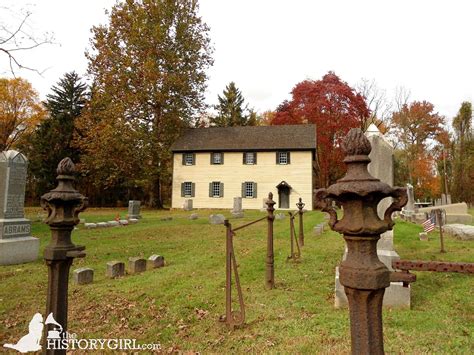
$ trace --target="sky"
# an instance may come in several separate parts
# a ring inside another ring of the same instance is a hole
[[[468,0],[419,0],[415,1],[339,0],[326,1],[305,0],[200,0],[200,15],[210,27],[210,36],[214,49],[214,65],[210,68],[206,102],[211,105],[217,104],[217,97],[230,81],[234,81],[250,107],[260,112],[275,109],[283,100],[291,98],[291,90],[299,82],[306,79],[318,80],[329,71],[333,71],[344,81],[354,87],[362,78],[372,80],[392,98],[397,87],[402,87],[411,92],[410,100],[427,100],[435,105],[435,110],[449,119],[455,115],[463,101],[474,101],[474,3]],[[64,73],[74,70],[80,74],[86,74],[87,62],[84,53],[89,46],[91,26],[107,23],[106,9],[110,9],[116,0],[0,0],[0,23],[9,28],[15,28],[26,11],[31,12],[26,29],[40,38],[45,33],[54,33],[54,43],[17,54],[23,64],[43,71],[42,75],[24,70],[15,72],[30,81],[43,100]],[[0,54],[0,75],[9,77],[8,62]]]

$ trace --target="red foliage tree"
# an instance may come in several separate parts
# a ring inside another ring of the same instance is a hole
[[[317,173],[320,187],[327,187],[342,175],[344,171],[342,162],[343,154],[340,145],[342,139],[352,127],[361,127],[370,113],[363,96],[358,93],[345,82],[340,79],[334,72],[328,72],[320,81],[306,80],[297,84],[292,91],[292,100],[283,102],[278,108],[276,114],[271,123],[275,125],[313,123],[317,125]]]

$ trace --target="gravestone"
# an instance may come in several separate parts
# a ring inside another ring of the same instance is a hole
[[[146,271],[146,263],[147,265],[146,259],[138,257],[130,257],[129,260],[129,272],[132,274],[138,273]]]
[[[110,278],[114,278],[124,276],[125,272],[125,263],[120,261],[111,261],[106,263],[106,276]]]
[[[277,213],[275,216],[275,219],[278,220],[284,220],[285,218],[285,214],[281,213]]]
[[[447,203],[447,199],[446,194],[442,193],[441,196],[441,203],[442,205],[446,205]]]
[[[13,150],[0,152],[0,265],[8,265],[24,263],[34,261],[38,258],[39,248],[39,239],[31,236],[31,221],[24,217],[24,207],[25,189],[27,173],[27,158],[22,154]]]
[[[408,214],[412,214],[415,212],[414,195],[413,187],[411,184],[407,183],[407,193],[408,201],[406,205],[403,209],[404,209],[404,212],[408,212]]]
[[[86,223],[84,224],[85,228],[89,229],[93,229],[97,228],[97,224],[95,223]]]
[[[234,197],[233,202],[233,208],[231,211],[232,216],[236,218],[240,218],[244,217],[244,214],[242,208],[242,198],[240,197]]]
[[[452,204],[452,199],[450,194],[447,194],[446,197],[446,204],[448,205]]]
[[[199,218],[199,215],[196,213],[194,213],[190,215],[189,218],[191,220],[195,220]]]
[[[131,219],[139,219],[141,218],[140,211],[141,202],[138,200],[131,200],[129,201],[128,212],[128,218]]]
[[[392,186],[394,182],[393,174],[394,170],[393,165],[393,146],[382,133],[372,123],[367,130],[366,135],[371,144],[372,149],[369,155],[371,162],[368,166],[368,170],[371,175]],[[410,287],[403,287],[403,283],[399,282],[391,282],[390,287],[386,288],[384,296],[383,305],[390,307],[410,308]],[[400,258],[393,246],[393,229],[382,234],[377,244],[377,254],[380,260],[386,265],[389,270],[393,271],[392,264],[392,260],[399,260]],[[336,287],[335,304],[336,308],[347,307],[347,298],[343,287],[339,281],[339,271],[336,267]],[[389,197],[380,201],[377,209],[380,220],[384,218],[384,213],[393,200]],[[413,189],[411,185],[406,189],[411,190],[411,210],[414,214],[414,206]],[[347,248],[346,248],[343,259],[347,257]]]
[[[90,268],[80,268],[73,271],[73,278],[75,283],[79,285],[88,284],[92,283],[93,281],[94,270]]]
[[[148,261],[152,268],[159,268],[164,266],[164,258],[163,256],[154,254],[148,258]]]
[[[193,200],[191,199],[185,199],[183,205],[183,210],[185,211],[189,211],[193,210]]]
[[[220,214],[213,214],[209,216],[209,220],[210,224],[224,224],[225,219],[224,215]]]

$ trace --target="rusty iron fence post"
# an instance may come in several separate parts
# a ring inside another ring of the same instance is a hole
[[[73,185],[74,179],[75,167],[71,159],[65,158],[58,164],[57,171],[58,186],[41,197],[41,205],[48,213],[45,223],[49,225],[52,237],[44,252],[44,257],[48,270],[48,285],[46,311],[47,316],[52,313],[54,319],[62,326],[63,336],[67,328],[68,298],[68,287],[69,271],[75,257],[85,257],[84,247],[73,244],[71,240],[71,233],[75,225],[79,223],[78,214],[87,208],[87,198],[74,189]],[[45,347],[44,354],[65,354],[67,350],[57,349],[49,349]],[[45,334],[47,334],[50,325],[45,325]]]
[[[268,214],[267,219],[268,223],[267,232],[267,245],[266,268],[266,272],[265,287],[268,289],[274,289],[274,259],[273,236],[273,225],[275,217],[274,214],[274,207],[275,203],[273,200],[273,195],[270,191],[268,198],[266,202],[267,206],[267,212]]]
[[[406,188],[397,187],[393,188],[370,175],[367,169],[371,144],[360,129],[351,129],[345,138],[342,145],[346,155],[344,161],[347,166],[347,171],[346,175],[328,188],[315,191],[315,205],[330,214],[329,224],[332,229],[342,234],[347,244],[348,251],[346,259],[340,264],[340,282],[344,286],[349,304],[351,331],[352,354],[383,354],[382,302],[385,290],[390,284],[391,272],[378,258],[376,245],[382,233],[392,228],[394,224],[391,218],[392,213],[401,209],[407,202]],[[378,202],[386,197],[393,197],[394,201],[387,209],[382,220],[378,217],[377,210]],[[342,219],[338,220],[336,211],[332,206],[332,201],[342,204],[344,214]]]
[[[301,254],[301,252],[298,241],[297,242],[294,222],[295,214],[291,213],[293,212],[288,212],[290,219],[290,256],[288,256],[288,259],[291,259],[295,261],[296,259],[300,258]],[[295,243],[297,248],[297,252],[295,252],[294,247]]]
[[[245,309],[238,271],[233,246],[233,238],[234,234],[232,230],[232,227],[228,220],[224,220],[224,224],[226,228],[226,311],[225,320],[227,327],[233,330],[235,327],[243,325],[245,321]],[[236,289],[237,289],[240,311],[232,311],[232,295],[231,291],[232,285],[232,270],[234,270]]]
[[[298,204],[297,202],[296,205],[298,209],[299,219],[299,244],[300,246],[304,246],[304,240],[303,221],[303,209],[305,205],[302,201],[302,199],[300,196]]]

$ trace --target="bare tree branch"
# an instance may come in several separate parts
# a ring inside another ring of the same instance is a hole
[[[27,11],[22,17],[17,26],[12,31],[5,25],[0,26],[0,52],[3,52],[8,58],[8,60],[10,71],[15,78],[15,70],[29,70],[35,72],[40,75],[42,75],[46,69],[41,71],[37,69],[24,64],[19,60],[16,54],[18,52],[31,50],[46,44],[53,44],[53,34],[44,33],[44,37],[40,40],[29,33],[25,28],[28,24],[28,20],[32,12]]]

